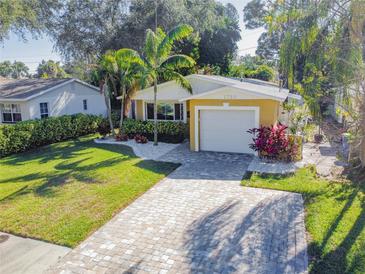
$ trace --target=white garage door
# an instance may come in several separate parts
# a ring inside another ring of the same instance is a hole
[[[248,144],[252,143],[252,135],[246,132],[248,130],[255,127],[255,110],[200,110],[200,150],[224,152],[245,153],[253,153]]]

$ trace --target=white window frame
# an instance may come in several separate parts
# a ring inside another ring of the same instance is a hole
[[[42,119],[44,119],[50,117],[49,112],[49,103],[47,102],[41,102],[39,103],[40,117]],[[41,104],[46,104],[47,108],[47,113],[46,112],[42,112],[42,109]],[[42,118],[42,115],[44,115],[47,114],[47,116],[48,117],[44,117]]]
[[[17,103],[4,103],[0,104],[1,119],[3,123],[8,123],[10,124],[22,121],[22,118],[21,105]],[[4,113],[12,115],[11,116],[11,121],[4,121],[4,117],[3,115]],[[20,121],[15,121],[14,118],[14,114],[20,114]],[[8,105],[10,110],[10,112],[6,112],[4,111],[5,107],[5,105]],[[17,105],[17,107],[19,110],[19,112],[14,111],[13,105]]]
[[[229,104],[224,102],[223,106],[195,106],[194,128],[194,135],[195,145],[194,150],[198,152],[200,149],[200,110],[220,110],[224,111],[241,110],[251,110],[255,111],[255,127],[257,128],[259,127],[260,111],[260,107],[256,106],[229,106]],[[257,152],[254,154],[257,155]]]
[[[165,121],[178,122],[182,122],[186,123],[187,117],[186,102],[172,101],[157,101],[157,104],[161,103],[174,105],[173,106],[173,110],[174,112],[173,117],[174,119],[172,120],[162,120],[158,119],[158,121]],[[182,120],[175,120],[175,108],[175,104],[179,104],[182,105],[183,111],[182,116]],[[151,121],[155,120],[153,119],[148,119],[147,106],[147,104],[152,104],[155,102],[151,101],[144,101],[143,108],[143,114],[144,120]]]

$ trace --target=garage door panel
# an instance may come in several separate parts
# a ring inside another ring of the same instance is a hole
[[[225,152],[246,153],[252,153],[252,151],[249,147],[249,145],[252,141],[252,136],[247,131],[255,126],[255,110],[200,110],[200,150]]]

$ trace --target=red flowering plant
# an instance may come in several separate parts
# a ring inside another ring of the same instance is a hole
[[[296,158],[298,147],[289,137],[286,132],[288,127],[280,123],[270,127],[262,126],[259,128],[254,128],[249,130],[248,132],[254,135],[253,142],[250,146],[251,149],[258,152],[260,157],[265,159],[287,161],[292,161]]]
[[[138,134],[137,133],[134,137],[135,142],[137,143],[144,144],[148,142],[148,140],[146,136]]]

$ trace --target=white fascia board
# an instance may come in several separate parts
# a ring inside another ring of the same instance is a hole
[[[232,100],[239,100],[260,99],[269,99],[283,101],[287,98],[285,97],[279,97],[271,95],[266,94],[259,92],[248,90],[233,86],[225,86],[211,91],[198,94],[185,98],[178,100],[181,102],[193,99],[203,99],[206,97],[211,97],[208,99],[214,99],[209,95],[213,95],[213,94],[222,92],[230,89],[243,94],[252,96],[252,98],[242,99],[244,98],[232,98]],[[215,98],[218,99],[225,99],[223,98]],[[228,97],[227,100],[229,99]]]
[[[100,93],[100,88],[97,87],[85,82],[78,79],[74,79],[74,81],[80,84],[84,85],[97,91]]]

